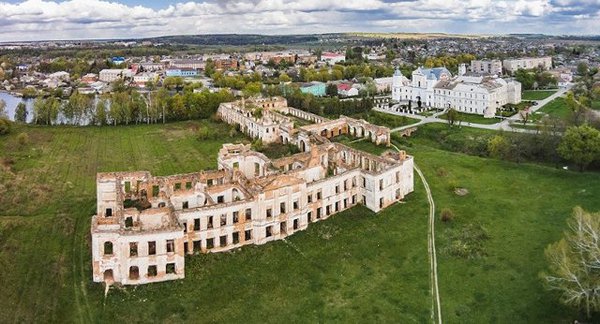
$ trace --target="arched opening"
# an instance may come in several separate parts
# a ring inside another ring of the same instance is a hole
[[[329,130],[325,129],[321,131],[321,136],[327,137],[328,131]]]
[[[306,152],[306,145],[304,141],[300,141],[300,148],[301,152]]]
[[[284,140],[284,138],[281,134],[280,137],[280,141],[281,143],[285,143]]]
[[[103,276],[104,282],[109,283],[109,284],[113,282],[114,282],[113,271],[112,269],[107,269],[109,270],[105,270]]]
[[[166,204],[163,202],[162,202],[158,204],[158,208],[162,208],[166,207]]]
[[[129,279],[132,280],[138,280],[139,278],[139,268],[136,266],[131,266],[129,270]]]
[[[232,199],[235,201],[240,200],[240,196],[239,191],[235,188],[233,188],[232,191]]]
[[[108,241],[104,243],[104,255],[112,255],[113,253],[113,243]]]

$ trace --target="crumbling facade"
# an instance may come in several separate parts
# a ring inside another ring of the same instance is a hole
[[[371,124],[365,121],[343,116],[335,120],[330,120],[326,118],[288,106],[285,98],[279,97],[257,99],[247,102],[243,99],[238,101],[220,104],[217,114],[222,120],[230,124],[239,125],[242,132],[253,138],[261,139],[265,143],[271,143],[280,142],[285,144],[290,143],[298,146],[302,152],[310,150],[310,146],[307,140],[310,134],[315,134],[327,139],[345,134],[361,138],[366,138],[378,145],[390,145],[390,130],[386,127]],[[316,123],[296,128],[292,117],[303,119]]]
[[[92,219],[93,281],[135,285],[184,278],[184,256],[196,253],[220,252],[251,244],[261,244],[280,239],[306,228],[311,223],[320,221],[360,203],[377,212],[397,202],[413,190],[413,159],[403,151],[397,152],[388,151],[381,156],[373,155],[327,140],[333,134],[347,133],[362,136],[368,131],[370,139],[385,143],[385,131],[351,119],[329,120],[303,128],[287,129],[286,120],[282,117],[274,127],[266,121],[258,121],[263,129],[249,127],[247,131],[256,134],[267,134],[266,127],[273,127],[283,131],[276,134],[300,146],[305,145],[303,152],[279,159],[271,159],[243,144],[224,144],[218,155],[217,170],[161,177],[153,176],[147,172],[123,172],[99,173],[97,177],[97,213]],[[269,118],[268,109],[264,109],[262,119]],[[242,120],[229,115],[230,120]]]

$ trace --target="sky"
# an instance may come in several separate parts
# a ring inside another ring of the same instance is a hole
[[[302,34],[344,32],[400,32],[480,34],[532,33],[581,35],[600,34],[600,0],[402,0],[398,1],[382,0],[227,0],[171,1],[143,0],[75,0],[61,1],[31,0],[24,1],[0,0],[0,41],[119,38],[139,38],[170,35],[227,33],[250,34]]]

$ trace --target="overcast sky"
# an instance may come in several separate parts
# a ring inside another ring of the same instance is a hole
[[[379,0],[211,0],[183,2],[150,0],[82,0],[58,1],[30,0],[26,1],[0,0],[0,41],[60,39],[121,38],[187,34],[226,33],[295,34],[361,31],[396,32],[432,32],[486,34],[527,33],[566,34],[600,34],[600,0],[435,0],[407,0],[401,1]]]

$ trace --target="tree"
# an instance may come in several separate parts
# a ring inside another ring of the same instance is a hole
[[[592,161],[600,160],[600,131],[586,125],[573,127],[568,127],[558,147],[558,152],[561,157],[578,165],[582,172]]]
[[[163,86],[166,88],[171,89],[176,89],[178,92],[180,88],[183,87],[184,82],[182,77],[166,77],[163,82]]]
[[[285,83],[290,82],[291,80],[291,78],[285,73],[281,73],[279,76],[279,81]]]
[[[506,159],[509,157],[511,149],[511,144],[509,140],[505,137],[501,135],[496,135],[488,141],[488,152],[491,157],[499,159]]]
[[[11,132],[11,123],[8,119],[0,117],[0,135],[5,135]]]
[[[560,292],[560,301],[566,305],[585,311],[588,319],[592,312],[600,312],[600,291],[599,287],[600,279],[600,213],[590,213],[585,211],[580,207],[575,207],[572,216],[568,221],[568,229],[561,240],[548,246],[545,251],[545,255],[549,264],[548,273],[542,273],[542,278],[549,289]]]
[[[522,86],[524,90],[528,90],[532,89],[535,82],[535,74],[527,70],[522,69],[518,69],[515,73],[515,79],[522,84]]]
[[[107,108],[107,104],[106,99],[103,98],[98,101],[96,107],[94,119],[94,124],[98,125],[103,126],[107,124],[107,114],[106,110]]]
[[[326,87],[326,94],[329,96],[337,96],[338,94],[338,90],[337,85],[332,83],[328,83]]]
[[[14,119],[17,122],[25,123],[26,122],[28,113],[25,103],[21,102],[17,105],[15,112]]]
[[[453,126],[456,121],[458,121],[459,117],[459,113],[454,108],[450,108],[446,114],[446,117],[449,125],[452,126]],[[410,105],[410,100],[409,103]]]
[[[216,72],[215,65],[215,64],[212,59],[209,58],[206,63],[205,66],[205,75],[208,77],[212,77],[212,75]]]
[[[0,99],[0,117],[3,118],[7,118],[8,116],[6,110],[6,102],[2,99]]]
[[[246,84],[246,85],[243,90],[243,93],[245,97],[251,97],[260,94],[262,87],[262,83],[258,82],[253,82]]]

